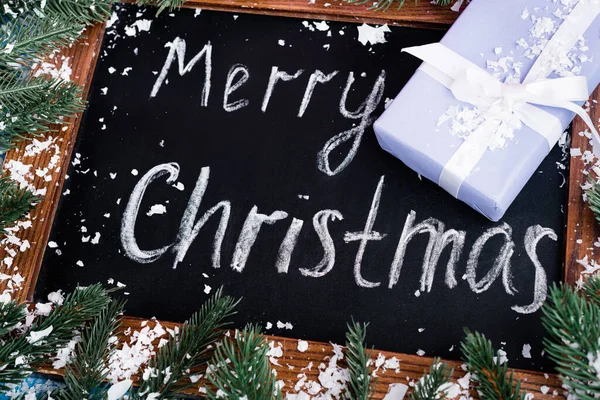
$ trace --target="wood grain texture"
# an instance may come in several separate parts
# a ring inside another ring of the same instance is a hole
[[[441,29],[445,29],[456,20],[459,14],[448,7],[434,6],[429,0],[413,1],[406,1],[402,8],[398,10],[397,5],[392,5],[387,12],[367,10],[372,3],[368,1],[366,5],[356,5],[341,1],[316,0],[313,4],[308,0],[261,0],[257,1],[237,0],[188,0],[184,7],[189,7],[241,13],[265,14],[290,17],[318,19],[351,22],[425,27]],[[125,0],[130,3],[135,0]]]
[[[80,113],[71,122],[63,132],[62,126],[53,127],[57,130],[46,135],[39,140],[52,136],[60,148],[60,160],[52,181],[46,184],[43,178],[36,176],[34,182],[35,187],[47,186],[47,191],[44,200],[37,205],[31,214],[32,227],[19,234],[19,238],[28,241],[31,247],[25,251],[17,253],[8,269],[6,265],[0,266],[0,271],[11,275],[17,272],[24,278],[20,290],[13,294],[13,298],[23,301],[31,299],[35,286],[52,225],[62,191],[75,140],[81,119]],[[83,38],[69,48],[63,51],[62,56],[70,58],[72,71],[71,80],[82,86],[84,90],[83,98],[85,99],[91,83],[105,28],[103,24],[98,24],[87,29]],[[52,152],[45,152],[33,157],[28,157],[24,155],[28,142],[22,142],[18,147],[8,152],[5,161],[15,160],[31,166],[32,173],[38,169],[47,166],[52,155]],[[4,246],[0,246],[0,260],[4,260],[9,255]],[[0,294],[6,287],[8,280],[0,280]]]
[[[591,165],[585,165],[581,157],[571,157],[570,169],[567,223],[566,227],[565,268],[564,278],[566,282],[574,284],[579,280],[585,270],[584,266],[576,262],[588,256],[588,260],[597,260],[600,253],[600,248],[595,246],[594,243],[600,241],[600,228],[594,217],[593,213],[584,202],[582,186],[585,182],[586,178],[582,171],[590,170]],[[593,150],[588,138],[578,133],[590,130],[579,117],[574,120],[572,127],[572,148],[580,148],[582,153],[587,150]],[[600,97],[600,87],[595,91],[590,100],[590,114],[592,121],[600,121],[600,106],[594,100],[598,101]]]
[[[333,345],[326,343],[308,341],[308,349],[304,352],[298,351],[298,340],[289,338],[274,336],[267,336],[267,340],[273,343],[274,347],[281,345],[283,356],[275,358],[279,365],[271,364],[277,374],[277,380],[284,381],[284,392],[295,393],[294,388],[304,373],[307,381],[319,382],[319,365],[323,363],[328,365],[330,359],[333,355]],[[379,369],[376,373],[376,392],[373,400],[382,400],[387,393],[391,384],[400,383],[410,386],[423,376],[424,372],[428,371],[433,358],[373,350],[373,358],[383,355],[387,359],[394,357],[400,361],[399,371]],[[564,399],[560,379],[554,375],[546,375],[542,373],[518,370],[514,372],[516,379],[522,380],[522,389],[533,394],[536,400]],[[131,335],[127,336],[122,334],[125,329],[140,330],[143,326],[154,327],[154,322],[131,317],[126,317],[119,335],[120,341],[129,342]],[[454,368],[453,380],[460,379],[466,374],[461,367],[462,362],[448,361],[449,365]],[[185,391],[186,394],[199,395],[198,388],[207,383],[202,379],[195,387]],[[61,372],[46,366],[39,371],[50,374],[57,374]],[[161,321],[163,328],[172,328],[178,324]],[[346,367],[345,361],[336,363],[341,367]],[[471,395],[477,398],[477,394],[472,390]]]
[[[385,14],[369,12],[363,7],[336,2],[327,7],[324,1],[319,0],[314,4],[304,1],[265,0],[258,2],[250,2],[239,0],[191,0],[188,5],[208,9],[346,21],[444,27],[453,22],[457,14],[445,8],[438,8],[423,0],[416,4],[409,1],[401,11],[393,10]],[[24,236],[31,244],[31,248],[15,257],[14,263],[25,280],[18,298],[24,300],[31,297],[61,193],[81,116],[77,116],[66,131],[57,132],[61,152],[60,169],[56,181],[49,185],[45,200],[38,205],[32,214],[33,225]],[[571,182],[569,196],[565,279],[574,283],[580,272],[575,261],[584,254],[595,255],[589,250],[598,235],[592,216],[581,200],[581,160],[575,159],[571,168]],[[333,354],[331,344],[310,342],[307,352],[298,351],[298,340],[288,338],[269,336],[267,340],[282,344],[283,355],[274,366],[279,379],[284,381],[286,391],[294,388],[299,379],[298,374],[305,373],[308,380],[318,381],[318,365],[328,360]],[[89,88],[105,27],[97,25],[87,31],[87,37],[63,53],[72,58],[73,80],[84,86],[86,95]],[[395,357],[400,360],[400,373],[390,370],[385,373],[378,372],[376,399],[380,400],[385,396],[391,383],[407,383],[418,380],[429,367],[432,358],[386,352],[380,352],[387,358]],[[534,395],[536,399],[551,399],[564,398],[558,377],[530,371],[517,371],[516,378],[523,380],[523,388]],[[7,155],[7,160],[19,160],[33,165],[33,168],[47,164],[49,155],[42,154],[34,159],[24,159],[22,156],[26,143]],[[121,339],[130,340],[122,335],[124,329],[141,330],[142,320],[126,316],[121,332]],[[464,375],[459,362],[449,362],[455,369],[455,379]],[[584,147],[586,141],[575,135],[573,145]],[[61,372],[45,366],[40,372],[56,374]],[[575,121],[574,132],[583,130],[581,122]],[[173,323],[161,322],[165,327],[174,327]],[[0,250],[0,259],[4,258],[4,250]],[[5,282],[0,282],[0,291],[4,288]],[[189,394],[197,394],[197,389],[192,389]],[[310,370],[305,368],[312,362],[313,366]],[[596,92],[594,98],[600,98],[600,93]],[[577,244],[578,239],[582,240],[582,244]],[[380,351],[374,351],[375,357]]]

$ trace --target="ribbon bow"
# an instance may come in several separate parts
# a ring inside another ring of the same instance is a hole
[[[579,76],[551,79],[539,79],[531,83],[532,72],[528,75],[523,83],[502,83],[486,71],[440,43],[407,48],[402,50],[423,60],[420,70],[426,73],[449,89],[458,100],[474,105],[483,112],[490,109],[495,105],[501,104],[523,123],[547,139],[549,151],[562,135],[563,129],[561,120],[539,106],[566,109],[579,115],[588,126],[600,144],[600,137],[589,115],[574,101],[586,101],[589,95],[586,78]],[[477,129],[469,135],[443,168],[438,184],[454,196],[458,197],[459,188],[472,171],[496,138],[493,130],[498,128],[499,124],[485,123],[481,129]],[[535,67],[535,73],[540,74]]]
[[[547,138],[553,137],[558,128],[562,133],[562,126],[554,119],[541,114],[539,108],[529,105],[543,106],[566,109],[579,115],[586,123],[594,134],[598,134],[594,125],[588,114],[573,101],[586,101],[588,97],[587,79],[582,76],[577,76],[543,80],[531,83],[502,83],[486,72],[479,69],[468,68],[449,87],[456,99],[484,109],[501,102],[506,106],[526,125]]]

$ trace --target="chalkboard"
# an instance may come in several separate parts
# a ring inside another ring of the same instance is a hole
[[[368,29],[359,25],[184,9],[154,17],[155,10],[118,4],[109,23],[58,211],[36,288],[35,298],[44,299],[48,292],[98,282],[122,286],[121,295],[128,298],[127,315],[183,322],[220,285],[227,294],[244,297],[235,322],[238,327],[251,322],[264,326],[267,333],[323,341],[343,342],[347,321],[370,321],[368,343],[379,349],[457,359],[464,327],[481,331],[506,351],[512,366],[530,369],[548,369],[548,361],[542,357],[542,331],[539,308],[549,285],[560,280],[563,256],[567,159],[563,148],[555,147],[499,224],[490,222],[380,149],[370,125],[420,65],[400,48],[439,41],[444,31],[408,28],[380,28],[361,42]]]

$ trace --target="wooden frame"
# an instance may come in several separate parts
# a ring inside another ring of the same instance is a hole
[[[256,13],[307,18],[356,22],[385,23],[396,25],[447,28],[456,18],[458,14],[446,8],[432,6],[429,1],[407,2],[401,10],[391,10],[386,13],[369,12],[365,8],[346,4],[327,5],[324,0],[317,0],[315,4],[291,0],[262,0],[253,4],[243,0],[191,0],[185,6],[245,13]],[[20,240],[26,240],[32,245],[29,249],[16,255],[11,266],[0,265],[0,272],[19,272],[24,279],[20,286],[13,292],[13,298],[23,301],[31,300],[61,193],[81,119],[79,114],[66,129],[52,133],[60,150],[59,172],[54,175],[57,180],[46,184],[47,190],[45,198],[32,213],[32,227],[19,233]],[[572,158],[570,171],[565,252],[565,282],[572,284],[579,280],[584,267],[576,262],[586,256],[593,258],[600,250],[593,245],[600,234],[593,215],[583,202],[581,185],[584,179],[582,171],[585,167],[581,159]],[[279,359],[281,366],[275,366],[278,379],[285,382],[285,388],[293,387],[298,380],[297,375],[311,360],[317,365],[324,361],[324,356],[332,354],[330,344],[310,342],[308,351],[300,353],[297,349],[297,340],[279,337],[268,338],[282,344],[283,356]],[[72,60],[72,79],[85,88],[85,98],[91,83],[104,32],[104,26],[96,25],[86,30],[86,38],[62,53]],[[431,358],[385,352],[380,352],[388,358],[394,356],[400,360],[400,373],[389,371],[379,374],[375,399],[383,399],[391,383],[409,383],[420,378],[431,362]],[[536,399],[550,399],[562,396],[561,382],[557,376],[528,371],[516,371],[516,378],[523,380],[523,388],[534,395]],[[32,171],[48,163],[50,155],[42,154],[32,157],[27,157],[25,150],[26,142],[7,154],[7,160],[19,160],[26,164],[32,164]],[[573,124],[573,138],[572,147],[580,147],[582,151],[589,149],[588,139],[575,133],[586,130],[582,122],[577,118]],[[139,330],[142,319],[125,317],[124,329],[130,327]],[[455,369],[456,379],[464,375],[459,362],[449,362]],[[318,369],[302,371],[311,380],[317,381]],[[592,120],[599,120],[600,109],[592,107]],[[7,287],[8,280],[0,281],[0,291]],[[8,255],[3,247],[0,251],[0,261]],[[41,370],[47,373],[61,373],[48,367]],[[43,177],[35,177],[35,184],[44,184]],[[592,98],[600,100],[600,90],[596,90]],[[161,322],[165,327],[176,324]],[[545,393],[540,389],[545,386]]]

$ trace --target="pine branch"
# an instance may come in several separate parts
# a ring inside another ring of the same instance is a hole
[[[598,307],[600,307],[600,275],[596,275],[588,279],[583,287],[583,292],[587,298],[587,299]]]
[[[101,285],[96,284],[88,287],[78,289],[65,298],[63,305],[56,308],[45,318],[34,321],[29,332],[20,336],[8,339],[0,349],[0,390],[5,390],[8,384],[16,384],[20,382],[36,369],[34,368],[47,360],[46,355],[66,345],[72,338],[72,331],[99,315],[109,302],[108,292]]]
[[[88,327],[84,329],[81,335],[81,341],[77,343],[71,363],[67,365],[64,380],[67,387],[51,397],[60,400],[78,400],[82,399],[95,400],[101,400],[105,398],[107,387],[104,383],[108,377],[108,370],[106,362],[114,351],[114,344],[109,344],[110,339],[120,324],[119,316],[122,314],[125,302],[113,300]]]
[[[409,400],[438,400],[447,398],[447,391],[449,388],[450,382],[450,378],[454,370],[448,366],[447,363],[441,363],[439,358],[435,358],[431,366],[429,373],[425,374],[416,384],[413,391],[409,396]]]
[[[24,217],[34,206],[41,198],[32,194],[27,188],[20,189],[16,182],[7,177],[2,177],[0,180],[0,235],[6,234],[6,229],[14,225],[16,221]],[[1,327],[0,326],[0,338],[2,335]]]
[[[369,3],[373,4],[367,9],[371,10],[382,11],[387,11],[396,1],[398,4],[398,9],[402,8],[407,0],[380,0],[376,1],[370,0],[343,0],[350,4],[363,5]],[[442,6],[446,6],[450,4],[453,0],[432,0],[432,3],[438,5]],[[418,0],[414,1],[418,3]]]
[[[370,400],[373,396],[375,389],[375,385],[371,383],[371,378],[368,363],[372,352],[367,353],[364,347],[365,343],[366,332],[368,324],[365,323],[361,324],[353,321],[348,326],[348,331],[346,334],[346,357],[349,368],[350,379],[346,396],[350,400]]]
[[[0,6],[5,4],[14,12],[21,12],[21,14],[30,13],[52,17],[57,17],[78,24],[91,25],[98,22],[102,22],[110,16],[111,12],[111,7],[115,0],[51,0],[47,1],[37,0],[5,0],[0,2]]]
[[[26,14],[19,17],[6,20],[1,26],[0,33],[0,42],[3,46],[0,50],[0,68],[8,69],[16,65],[23,65],[30,67],[32,63],[48,55],[52,52],[70,44],[79,36],[85,26],[76,23],[72,20],[65,20],[58,17],[49,16],[42,18],[35,14]]]
[[[26,314],[25,306],[26,305],[22,303],[20,304],[13,300],[5,303],[0,302],[0,344],[2,344],[2,338],[9,333],[15,329]]]
[[[590,208],[594,213],[596,220],[600,223],[600,182],[597,182],[588,176],[588,181],[591,185],[591,187],[585,191],[586,197]]]
[[[163,11],[168,8],[170,12],[171,11],[178,9],[182,7],[186,0],[138,0],[135,2],[139,5],[150,5],[158,7],[157,16]]]
[[[148,367],[150,371],[149,378],[141,383],[140,388],[136,396],[141,399],[150,394],[155,394],[154,400],[178,398],[178,393],[187,388],[192,386],[191,381],[186,383],[193,371],[205,366],[211,357],[210,349],[216,345],[217,341],[224,333],[224,327],[228,324],[227,319],[235,313],[235,308],[240,301],[223,295],[221,288],[182,326],[180,334],[176,337],[170,337],[168,343],[161,347],[149,362]]]
[[[566,285],[554,285],[550,290],[550,298],[543,307],[542,323],[548,335],[544,340],[544,348],[549,357],[557,363],[557,371],[561,374],[565,385],[571,394],[582,400],[597,399],[600,395],[600,306],[597,301],[597,291],[600,286],[600,277],[590,279],[584,288],[584,294],[577,293],[574,289]]]
[[[461,344],[463,359],[467,364],[468,371],[473,374],[478,384],[477,389],[482,400],[525,400],[525,394],[520,392],[520,381],[514,382],[513,371],[507,376],[508,368],[506,363],[500,363],[500,354],[497,355],[497,360],[495,360],[495,353],[491,342],[482,335],[476,332],[474,334],[467,331],[467,336]]]
[[[225,337],[221,345],[216,348],[207,377],[211,384],[218,389],[215,393],[212,388],[207,388],[207,395],[209,399],[215,400],[225,398],[229,400],[260,400],[281,399],[281,392],[277,386],[275,376],[271,370],[267,356],[269,349],[266,339],[262,336],[258,327],[249,326],[242,332],[236,330],[233,338]]]
[[[84,104],[81,98],[81,90],[75,83],[41,77],[24,80],[15,72],[0,72],[0,102],[1,106],[0,115],[0,153],[5,152],[18,142],[43,133],[51,131],[50,124],[65,124],[64,118],[72,115],[82,110]]]

